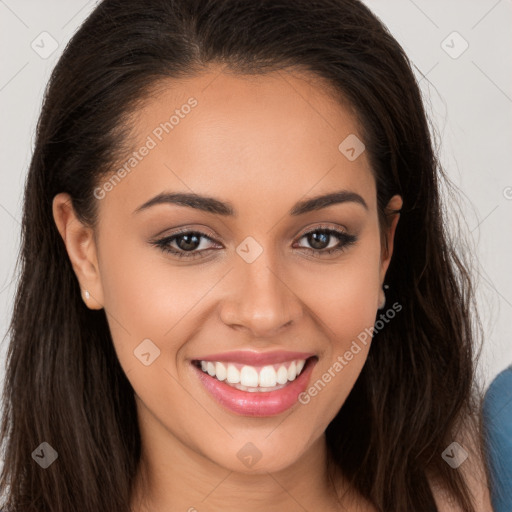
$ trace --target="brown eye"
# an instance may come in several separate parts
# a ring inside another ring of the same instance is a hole
[[[163,251],[174,255],[180,258],[192,258],[203,257],[200,255],[211,248],[208,247],[204,247],[203,239],[214,241],[207,235],[198,231],[183,231],[166,237],[165,237],[152,243],[158,247]]]
[[[311,247],[309,250],[316,254],[330,254],[339,252],[345,250],[348,246],[352,245],[357,241],[357,237],[349,234],[345,232],[328,228],[317,228],[302,235],[300,239],[305,238]],[[339,241],[335,246],[330,245],[336,239]]]

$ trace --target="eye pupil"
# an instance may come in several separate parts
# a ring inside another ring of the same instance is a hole
[[[328,245],[330,234],[319,231],[308,234],[308,242],[313,248],[318,249],[322,249],[324,245]]]
[[[200,237],[195,234],[184,234],[177,237],[176,242],[179,248],[185,251],[191,251],[196,249],[200,244]],[[185,240],[185,245],[179,242]]]

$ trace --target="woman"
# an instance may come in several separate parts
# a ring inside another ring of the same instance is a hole
[[[386,29],[358,0],[275,1],[203,0],[103,0],[72,39],[52,74],[42,112],[25,194],[21,277],[13,315],[5,387],[2,438],[7,445],[0,485],[7,510],[40,511],[259,510],[490,511],[474,378],[473,292],[466,268],[446,232],[438,182],[443,175],[435,156],[420,93],[406,55]]]

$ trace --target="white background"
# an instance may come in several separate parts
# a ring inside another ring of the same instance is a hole
[[[450,218],[462,221],[462,227],[473,242],[481,266],[475,274],[479,292],[479,301],[485,329],[485,344],[480,365],[481,376],[485,385],[501,370],[512,363],[512,339],[508,330],[508,321],[512,316],[512,65],[512,0],[366,0],[366,4],[377,14],[404,48],[412,61],[424,95],[426,106],[439,134],[441,161],[452,181],[460,188],[463,213],[452,212]],[[0,377],[3,381],[7,340],[5,336],[11,313],[16,280],[14,266],[18,252],[23,186],[33,147],[35,129],[45,86],[53,67],[70,37],[95,6],[95,1],[75,0],[0,0],[0,110],[1,114],[0,131],[1,170],[0,175],[0,226],[1,240],[0,267]],[[41,46],[41,32],[48,32],[58,43],[57,49],[47,58],[43,58],[30,47],[33,41]],[[465,52],[453,59],[445,50],[457,55],[464,46],[464,40],[469,46]]]

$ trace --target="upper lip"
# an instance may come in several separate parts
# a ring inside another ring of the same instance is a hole
[[[289,361],[298,360],[304,360],[315,355],[314,353],[301,352],[283,351],[282,350],[276,351],[262,352],[243,350],[236,351],[233,351],[215,354],[194,358],[197,361],[213,361],[239,363],[254,366],[260,366],[268,364],[276,364]]]

